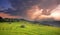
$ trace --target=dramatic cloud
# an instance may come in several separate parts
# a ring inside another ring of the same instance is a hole
[[[12,7],[16,9],[16,13],[15,14],[17,15],[26,16],[26,10],[29,10],[31,7],[36,5],[40,8],[41,7],[43,9],[51,9],[49,11],[54,8],[58,5],[57,0],[10,0],[10,4],[11,2]],[[12,15],[14,15],[13,13]]]
[[[60,5],[58,5],[55,9],[51,11],[51,16],[56,20],[60,20]]]
[[[27,15],[29,19],[31,19],[31,20],[48,20],[49,19],[49,20],[60,20],[60,5],[56,6],[54,9],[49,12],[49,9],[46,9],[46,11],[45,14],[43,14],[44,12],[43,11],[44,11],[44,9],[39,9],[38,6],[32,6],[32,9],[29,10],[27,11]],[[49,15],[45,15],[45,14],[49,14]],[[50,13],[50,14],[49,13]]]
[[[26,16],[26,10],[29,10],[32,6],[40,4],[42,0],[10,0],[12,7],[16,9],[16,14],[24,17]],[[12,15],[14,15],[13,13]]]
[[[3,7],[5,6],[6,7],[6,10],[4,10],[4,13],[9,14],[14,16],[20,16],[27,19],[31,19],[31,20],[50,19],[51,18],[51,14],[55,20],[55,16],[53,15],[54,14],[54,11],[53,10],[54,10],[54,8],[56,8],[60,4],[60,0],[5,0],[5,1],[7,1],[7,3],[2,3],[2,2],[0,2],[1,4],[0,5],[2,5],[3,4]],[[53,11],[52,14],[51,11]],[[2,8],[0,10],[2,10]],[[5,9],[3,8],[3,9]],[[7,8],[9,8],[7,9]],[[1,0],[2,1],[2,0]],[[4,1],[4,0],[3,1]],[[6,5],[5,5],[6,4]],[[58,15],[59,15],[59,14]],[[56,17],[57,18],[57,17]]]

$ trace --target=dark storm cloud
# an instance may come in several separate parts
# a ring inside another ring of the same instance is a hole
[[[10,0],[12,7],[16,9],[16,14],[18,15],[22,15],[22,16],[26,15],[26,10],[30,9],[31,7],[32,6],[40,4],[42,0]],[[14,13],[15,13],[15,12],[14,11]],[[13,15],[14,15],[14,14],[13,13]]]
[[[6,14],[9,14],[11,16],[21,16],[21,17],[29,19],[30,18],[26,18],[29,17],[29,12],[30,13],[31,13],[34,14],[32,12],[34,11],[31,12],[28,11],[28,17],[27,14],[27,10],[33,9],[32,8],[34,9],[35,7],[33,6],[37,5],[39,7],[38,10],[39,8],[44,9],[52,9],[56,7],[56,6],[60,4],[60,0],[0,0],[0,13],[2,12]],[[40,16],[39,18],[40,14],[39,16],[36,14],[38,17],[35,19],[39,20],[38,19],[40,20],[40,18],[43,19],[43,21],[45,17],[42,16],[42,18]],[[47,13],[45,11],[47,10],[42,11],[44,12]],[[42,14],[46,15],[44,13]],[[34,10],[36,11],[36,9]],[[1,15],[2,14],[0,14],[0,15]],[[31,14],[30,15],[32,16]],[[49,13],[49,15],[50,15],[50,14]],[[3,15],[3,17],[4,17],[4,16]],[[34,17],[35,16],[33,16],[33,17]],[[48,19],[49,19],[49,18],[48,17]],[[34,13],[35,13],[35,12],[34,12]]]
[[[57,3],[60,4],[60,0],[57,0]]]
[[[44,9],[52,8],[54,5],[60,4],[60,0],[3,0],[4,1],[8,2],[7,3],[0,2],[1,3],[3,3],[3,7],[4,6],[7,8],[8,7],[8,10],[4,10],[6,14],[7,13],[8,13],[12,15],[17,15],[22,16],[26,16],[26,10],[28,10],[33,6],[37,5]],[[9,6],[11,6],[11,8],[9,8]],[[8,5],[8,3],[9,3],[9,4]],[[11,4],[12,5],[10,5],[10,4]],[[2,1],[2,0],[1,0],[1,1]]]
[[[14,14],[19,15],[25,16],[26,14],[26,10],[30,9],[32,6],[37,5],[42,7],[40,8],[47,9],[53,7],[55,5],[59,4],[60,2],[59,3],[60,0],[9,0],[13,8],[16,9],[14,13],[12,13],[12,15],[16,15]]]

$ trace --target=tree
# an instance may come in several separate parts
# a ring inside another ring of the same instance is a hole
[[[0,17],[0,22],[3,22],[4,21],[2,17]]]

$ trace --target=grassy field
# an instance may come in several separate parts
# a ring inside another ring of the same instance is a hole
[[[58,27],[46,26],[37,24],[33,24],[28,22],[13,22],[10,24],[7,22],[2,22],[4,23],[0,23],[0,35],[60,35],[60,28]],[[21,25],[24,25],[25,27],[26,28],[21,28]]]

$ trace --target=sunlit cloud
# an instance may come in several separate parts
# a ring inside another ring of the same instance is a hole
[[[58,5],[55,9],[51,11],[51,16],[56,20],[60,20],[60,5]]]
[[[29,19],[31,19],[31,20],[45,20],[45,19],[50,19],[53,18],[54,20],[60,20],[60,5],[58,5],[55,9],[51,10],[50,12],[49,9],[46,9],[46,11],[45,14],[44,13],[43,11],[44,11],[44,9],[39,9],[38,6],[34,6],[31,10],[28,10],[28,16],[27,17],[29,17]],[[49,15],[45,15],[45,14],[49,14]],[[32,12],[31,11],[32,11]],[[31,13],[30,13],[31,12]]]
[[[58,20],[60,15],[60,9],[58,8],[60,8],[59,4],[60,4],[59,0],[9,0],[9,5],[8,3],[6,3],[8,5],[4,5],[6,4],[4,2],[3,4],[5,8],[5,6],[9,8],[8,9],[4,11],[2,12],[4,13],[0,13],[0,16],[4,17],[3,18],[7,17],[10,18],[14,18],[12,17],[16,18],[15,17],[17,18],[18,17],[19,19],[22,15],[22,18],[24,18],[32,20],[43,20],[53,18],[54,20]],[[3,10],[2,7],[0,10]],[[5,2],[4,0],[3,1]],[[7,0],[6,1],[8,2]],[[11,6],[11,7],[10,8],[10,6]],[[56,8],[55,9],[55,7],[56,7]],[[20,16],[20,17],[19,17],[19,16]]]

